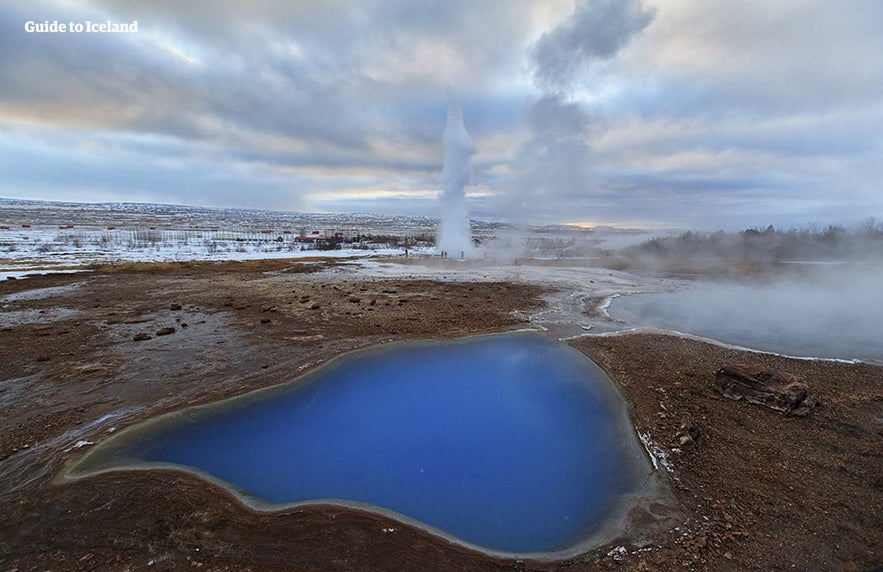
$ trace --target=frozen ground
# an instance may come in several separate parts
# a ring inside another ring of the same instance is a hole
[[[495,223],[473,223],[473,233],[482,243],[468,259],[439,257],[430,242],[436,230],[435,220],[419,217],[309,214],[149,205],[84,205],[0,200],[0,279],[24,277],[32,273],[86,271],[89,264],[112,264],[124,262],[219,261],[274,258],[339,257],[343,263],[305,279],[325,280],[328,273],[362,278],[525,283],[547,287],[546,308],[526,318],[560,338],[609,333],[638,328],[662,328],[711,338],[740,346],[801,356],[881,359],[874,350],[883,334],[879,286],[883,277],[878,264],[860,266],[808,264],[797,282],[787,273],[767,281],[721,287],[721,274],[689,279],[690,273],[664,272],[652,265],[622,271],[611,269],[610,254],[649,237],[648,233],[610,229],[592,231],[562,227],[515,228]],[[338,249],[322,249],[298,237],[343,237]],[[833,349],[848,339],[854,348],[825,350],[829,338]]]
[[[299,242],[293,234],[271,233],[238,230],[229,231],[131,229],[100,229],[89,226],[66,228],[32,227],[0,230],[0,278],[25,275],[28,270],[47,270],[124,262],[157,262],[201,260],[218,261],[315,256],[345,257],[379,255],[404,255],[404,249],[382,244],[357,244],[352,247],[329,250],[318,250],[313,245]]]
[[[123,262],[155,262],[205,260],[219,261],[312,256],[356,257],[426,255],[432,253],[437,224],[436,220],[423,217],[359,214],[318,214],[137,204],[97,204],[53,203],[0,199],[0,277],[19,277],[31,270],[44,270]],[[472,221],[472,235],[482,242],[478,256],[505,257],[592,257],[606,249],[634,243],[650,236],[644,232],[608,230],[601,232],[565,227],[538,227],[517,230],[500,223]]]

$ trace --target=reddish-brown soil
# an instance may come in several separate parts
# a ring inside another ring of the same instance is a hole
[[[871,570],[883,561],[883,366],[800,360],[735,350],[672,335],[634,334],[609,337],[585,337],[573,344],[607,369],[629,400],[638,432],[648,435],[665,452],[670,464],[675,496],[689,516],[679,529],[661,537],[655,550],[628,554],[620,563],[627,568],[670,569],[680,564],[702,570]],[[724,364],[751,364],[801,376],[821,403],[808,417],[789,417],[762,406],[722,398],[714,388],[714,372]],[[680,439],[688,426],[697,438],[681,446]]]
[[[449,570],[552,569],[865,570],[881,563],[883,369],[871,366],[794,360],[741,352],[672,336],[644,334],[580,339],[573,343],[608,370],[630,404],[637,429],[667,456],[672,470],[660,469],[675,497],[677,522],[643,539],[625,537],[572,560],[553,562],[492,558],[376,514],[331,506],[262,514],[246,508],[227,492],[185,473],[166,471],[116,472],[61,485],[52,482],[64,465],[110,432],[161,412],[282,382],[347,350],[402,339],[458,336],[520,327],[527,312],[538,307],[541,289],[523,284],[355,280],[314,273],[336,263],[319,260],[212,264],[141,264],[96,268],[90,273],[38,277],[0,282],[0,405],[0,570],[202,569],[207,570]],[[788,418],[759,406],[726,400],[711,389],[714,370],[729,362],[755,363],[803,376],[823,404],[807,418]],[[695,442],[678,445],[684,424],[692,426]]]

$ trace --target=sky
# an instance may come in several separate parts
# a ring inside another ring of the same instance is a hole
[[[883,214],[883,3],[877,0],[739,0],[327,0],[323,1],[253,0],[3,0],[0,9],[0,197],[91,202],[144,202],[316,212],[362,212],[438,216],[444,154],[443,134],[448,100],[458,103],[475,149],[466,201],[474,218],[543,224],[607,225],[638,228],[737,229],[773,225],[781,229],[816,224],[855,224]],[[28,32],[27,22],[71,24],[137,22],[137,32]]]

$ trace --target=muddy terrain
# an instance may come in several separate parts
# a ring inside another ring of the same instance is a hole
[[[639,433],[643,436],[673,497],[671,502],[631,518],[666,524],[652,535],[626,536],[575,559],[553,562],[493,558],[375,514],[332,506],[302,508],[268,514],[250,511],[227,492],[187,474],[169,471],[116,472],[61,485],[52,482],[65,464],[106,435],[162,411],[205,402],[286,381],[342,352],[395,340],[459,336],[524,327],[531,313],[541,310],[544,289],[526,284],[359,278],[334,271],[338,261],[302,259],[295,261],[107,265],[80,273],[0,281],[0,562],[3,570],[167,570],[189,568],[209,570],[672,570],[867,570],[883,564],[883,368],[869,365],[797,360],[740,351],[670,335],[634,334],[581,338],[571,343],[605,367],[628,401]],[[712,387],[715,370],[730,362],[761,365],[803,377],[821,403],[807,418],[788,417],[763,407],[722,398]]]

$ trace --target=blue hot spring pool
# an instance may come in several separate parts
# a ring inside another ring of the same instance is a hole
[[[263,506],[333,499],[370,505],[428,525],[468,543],[506,552],[531,552],[555,550],[572,545],[596,531],[647,470],[619,396],[602,370],[573,348],[533,333],[521,332],[448,341],[404,344],[344,356],[287,386],[158,418],[95,448],[83,462],[85,472],[152,463],[180,465],[225,482],[252,504]]]

